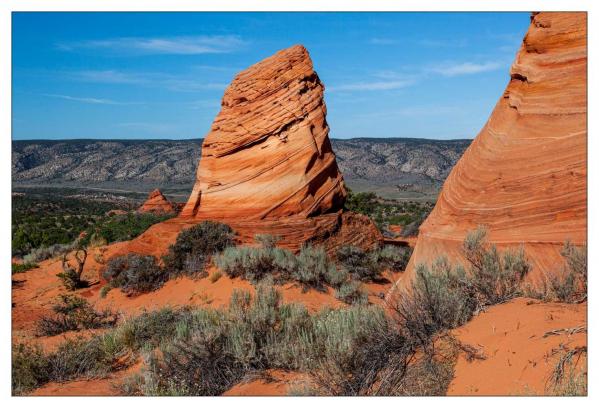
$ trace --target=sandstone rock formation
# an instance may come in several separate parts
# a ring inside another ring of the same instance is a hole
[[[326,122],[326,109],[323,98],[324,87],[313,69],[312,62],[306,49],[301,46],[295,46],[281,51],[238,74],[226,90],[222,100],[222,107],[203,143],[201,160],[197,173],[197,180],[190,198],[182,213],[185,217],[260,220],[294,216],[306,217],[336,211],[342,208],[346,192],[328,136],[328,126]]]
[[[313,68],[308,52],[303,46],[295,46],[281,51],[238,74],[226,90],[222,100],[222,107],[203,143],[201,160],[197,172],[197,179],[190,197],[180,215],[181,219],[195,222],[206,219],[223,221],[232,226],[243,241],[252,241],[255,234],[266,233],[281,237],[280,245],[297,250],[304,242],[324,242],[333,235],[346,237],[348,242],[370,247],[383,239],[370,220],[342,212],[346,191],[329,139],[323,95],[324,87]],[[342,226],[360,224],[352,235]]]
[[[408,269],[407,280],[417,264],[430,262],[443,253],[455,260],[460,260],[460,246],[467,232],[482,224],[488,227],[490,241],[501,247],[523,244],[533,266],[532,279],[540,273],[558,269],[562,262],[559,250],[567,238],[578,244],[586,243],[587,219],[587,149],[586,106],[587,52],[586,13],[540,13],[532,15],[531,24],[511,69],[511,79],[488,121],[447,178],[434,209],[421,228],[417,244]]]
[[[149,194],[148,198],[144,203],[138,210],[138,212],[145,213],[165,214],[170,213],[175,213],[177,210],[176,205],[167,200],[165,196],[161,193],[159,189],[155,189]]]

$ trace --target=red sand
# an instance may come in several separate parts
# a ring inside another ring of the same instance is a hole
[[[569,329],[582,326],[586,328],[587,316],[587,304],[577,304],[541,303],[533,299],[519,298],[508,303],[497,305],[482,313],[463,326],[453,331],[458,340],[483,352],[487,359],[468,362],[463,354],[459,357],[455,370],[455,376],[449,387],[448,395],[538,395],[545,394],[548,381],[560,353],[560,347],[571,348],[587,344],[586,331],[570,335],[566,334],[544,336],[547,332],[558,329]]]

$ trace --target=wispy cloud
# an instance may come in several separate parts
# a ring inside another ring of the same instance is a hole
[[[381,37],[374,37],[369,40],[369,43],[375,45],[394,45],[399,43],[399,41],[395,39],[391,38]]]
[[[57,48],[66,51],[84,50],[85,49],[106,51],[112,54],[139,55],[155,55],[160,54],[183,55],[190,55],[216,53],[227,53],[235,51],[244,46],[247,42],[243,40],[238,36],[232,35],[215,35],[209,36],[198,36],[160,37],[127,37],[99,40],[92,40],[61,43],[57,44]]]
[[[393,80],[383,81],[379,80],[379,81],[362,82],[358,82],[343,84],[338,86],[334,86],[327,88],[330,92],[353,91],[379,91],[399,89],[404,88],[413,84],[413,81],[409,80]]]
[[[179,128],[179,126],[175,124],[164,123],[160,122],[155,123],[149,122],[126,122],[124,123],[119,123],[115,124],[116,127],[129,129],[135,131],[140,131],[157,134],[172,134],[176,132]]]
[[[225,90],[227,83],[201,81],[191,77],[182,75],[175,75],[157,72],[128,72],[113,70],[88,70],[86,71],[78,71],[65,73],[68,77],[79,81],[99,83],[118,84],[127,84],[140,85],[152,87],[160,87],[175,91],[192,92],[203,90]]]
[[[115,105],[128,105],[141,104],[134,102],[121,102],[108,99],[88,97],[78,97],[66,95],[54,94],[40,94],[43,96],[62,99],[77,102],[92,104]]]
[[[447,63],[432,67],[426,68],[427,71],[449,77],[474,74],[496,70],[504,66],[500,62],[494,61],[488,61],[490,62],[478,63],[473,62],[451,63]]]
[[[465,39],[420,39],[417,43],[422,46],[430,48],[462,48],[468,46],[468,41]]]

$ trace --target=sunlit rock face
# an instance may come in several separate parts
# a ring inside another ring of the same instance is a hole
[[[307,50],[300,45],[283,50],[239,73],[226,90],[222,100],[222,107],[203,143],[201,159],[193,192],[182,213],[184,217],[229,219],[238,217],[249,220],[275,220],[282,217],[299,216],[306,217],[338,211],[342,208],[346,192],[328,136],[329,129],[326,120],[326,108],[323,97],[324,87],[315,72]]]
[[[434,209],[421,228],[419,238],[404,281],[409,281],[417,264],[431,262],[443,253],[453,260],[460,260],[460,246],[468,231],[482,224],[488,227],[490,241],[501,247],[516,246],[522,243],[533,266],[532,280],[541,273],[559,271],[563,262],[558,252],[566,239],[580,245],[587,241],[587,38],[585,13],[540,13],[532,15],[530,26],[510,71],[511,79],[486,124],[448,176]]]
[[[195,222],[202,220],[215,220],[225,222],[235,229],[240,242],[252,242],[256,234],[270,234],[280,237],[279,245],[296,251],[306,244],[323,245],[330,254],[340,246],[349,244],[368,248],[382,243],[383,237],[371,220],[363,216],[343,212],[343,205],[347,194],[328,135],[324,97],[324,87],[315,71],[307,50],[299,45],[285,49],[239,73],[225,91],[221,109],[203,143],[202,154],[193,190],[188,201],[180,215],[180,219]]]

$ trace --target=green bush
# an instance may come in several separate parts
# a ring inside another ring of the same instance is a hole
[[[26,272],[32,269],[40,267],[35,263],[27,262],[19,264],[17,263],[13,263],[11,264],[12,274]]]
[[[234,245],[234,232],[228,225],[216,222],[208,221],[204,221],[199,224],[184,230],[178,235],[175,244],[171,245],[168,253],[164,258],[165,266],[173,276],[182,274],[194,277],[205,275],[205,265],[212,256]]]
[[[22,395],[48,382],[51,376],[51,366],[40,345],[17,344],[12,347],[12,395]]]
[[[128,295],[133,295],[150,292],[160,288],[169,277],[168,273],[158,265],[155,257],[132,254],[115,257],[109,261],[102,276],[108,281],[108,288],[119,288]]]
[[[114,326],[118,317],[107,310],[98,313],[84,298],[71,295],[59,295],[59,302],[52,306],[55,316],[44,316],[37,322],[37,331],[40,336],[51,336],[74,330],[102,328]]]

